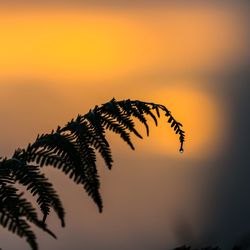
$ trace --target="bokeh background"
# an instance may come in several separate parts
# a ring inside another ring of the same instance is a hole
[[[0,146],[1,156],[10,156],[17,147],[24,147],[35,139],[38,133],[49,132],[59,124],[63,125],[79,113],[83,114],[95,105],[109,101],[113,96],[117,99],[139,99],[145,101],[152,101],[166,105],[184,126],[186,134],[185,154],[179,154],[178,138],[172,132],[163,117],[158,128],[151,123],[150,137],[146,137],[143,127],[139,127],[145,136],[143,141],[133,138],[137,150],[133,152],[117,138],[109,134],[115,162],[112,171],[107,170],[102,161],[98,159],[104,202],[104,212],[99,214],[94,204],[80,187],[76,186],[61,173],[51,168],[43,170],[54,184],[64,203],[66,211],[66,228],[61,230],[58,219],[52,214],[48,221],[59,240],[55,240],[37,230],[40,249],[54,250],[79,249],[94,250],[158,250],[169,249],[184,244],[191,244],[195,246],[218,245],[226,249],[236,243],[248,245],[250,236],[250,182],[249,131],[250,123],[249,22],[250,5],[248,1],[97,1],[43,1],[34,3],[20,0],[0,3]],[[27,249],[26,242],[0,228],[0,247],[6,250]]]

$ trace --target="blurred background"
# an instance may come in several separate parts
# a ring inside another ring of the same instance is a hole
[[[58,237],[57,241],[37,230],[40,248],[50,250],[82,249],[91,250],[159,250],[170,249],[183,244],[191,244],[196,247],[211,245],[219,245],[226,249],[237,243],[247,245],[250,237],[250,160],[249,151],[250,103],[250,78],[249,21],[250,5],[248,1],[135,1],[86,1],[82,3],[75,1],[43,1],[35,3],[21,1],[0,2],[0,118],[0,148],[2,156],[11,156],[14,150],[34,141],[38,133],[49,132],[58,125],[63,125],[79,113],[84,114],[93,106],[106,102],[114,97],[118,100],[128,98],[165,104],[183,125],[186,132],[185,154],[180,154],[178,140],[162,116],[157,129],[151,121],[151,135],[147,138],[143,127],[138,127],[144,134],[144,140],[133,139],[137,150],[133,152],[115,136],[109,134],[115,163],[111,172],[99,158],[98,163],[102,183],[101,190],[104,200],[104,211],[101,215],[85,192],[60,172],[49,167],[43,170],[58,190],[66,210],[66,228],[62,229],[53,213],[49,219],[49,224]],[[0,228],[0,247],[6,250],[27,249],[26,242]]]

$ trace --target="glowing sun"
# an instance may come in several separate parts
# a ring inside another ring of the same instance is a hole
[[[170,87],[162,88],[157,91],[150,94],[151,100],[165,105],[176,119],[183,124],[183,128],[186,135],[186,140],[184,144],[185,157],[192,158],[206,157],[219,148],[219,132],[223,122],[219,105],[215,97],[210,95],[210,94],[195,87],[185,87],[177,85],[174,87]],[[154,150],[159,153],[170,154],[173,156],[179,156],[179,144],[178,137],[168,125],[166,128],[166,123],[164,119],[161,119],[157,128],[151,130],[150,143],[150,150]]]

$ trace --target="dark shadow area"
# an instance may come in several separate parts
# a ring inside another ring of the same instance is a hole
[[[250,201],[249,197],[250,189],[250,155],[249,151],[250,133],[250,104],[249,100],[250,96],[250,78],[249,65],[247,62],[245,67],[236,70],[227,77],[226,76],[216,80],[218,85],[210,86],[211,91],[217,91],[220,98],[224,100],[228,111],[229,123],[227,129],[229,129],[228,141],[223,150],[223,154],[218,155],[216,158],[205,164],[209,165],[214,164],[213,172],[208,172],[205,184],[206,185],[204,193],[203,204],[207,208],[204,212],[208,219],[198,238],[188,240],[190,235],[191,221],[189,226],[183,227],[179,225],[180,230],[177,234],[180,244],[187,244],[174,249],[182,250],[209,249],[250,249]],[[201,248],[204,246],[218,246],[221,248],[215,247]],[[188,246],[191,244],[194,248]]]

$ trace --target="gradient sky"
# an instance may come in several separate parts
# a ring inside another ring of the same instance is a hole
[[[51,168],[45,170],[46,174],[54,183],[66,207],[66,228],[62,229],[53,214],[49,219],[51,227],[58,237],[57,241],[37,231],[40,249],[54,250],[79,249],[96,250],[108,249],[131,250],[162,250],[188,243],[198,246],[218,244],[226,248],[250,234],[250,213],[249,190],[250,162],[248,148],[250,119],[248,115],[250,110],[249,99],[250,90],[249,79],[249,40],[248,17],[250,4],[245,1],[209,1],[203,3],[178,1],[173,4],[166,1],[98,1],[82,4],[71,1],[32,4],[28,1],[8,3],[1,2],[0,15],[0,114],[1,118],[0,143],[1,155],[10,156],[16,147],[24,147],[35,139],[38,133],[49,132],[59,124],[64,124],[79,113],[85,113],[93,106],[107,101],[114,97],[118,99],[131,98],[165,104],[184,126],[187,136],[184,155],[178,153],[178,140],[162,119],[158,128],[151,126],[151,136],[141,141],[135,139],[136,151],[132,152],[117,138],[110,135],[115,163],[112,172],[108,171],[100,159],[99,164],[104,202],[104,211],[101,215],[85,193],[59,172]],[[28,248],[24,241],[0,228],[0,247],[6,250]]]

